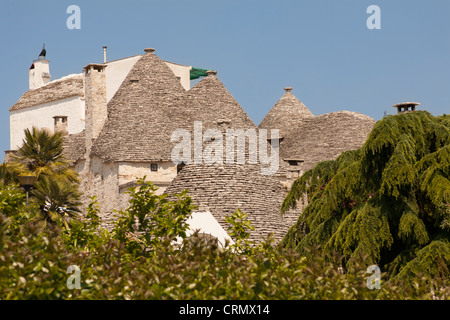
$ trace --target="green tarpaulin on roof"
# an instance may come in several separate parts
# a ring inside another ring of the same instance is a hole
[[[208,69],[192,68],[190,71],[190,80],[192,80],[197,79],[201,77],[205,77],[207,76],[206,72],[210,70]]]

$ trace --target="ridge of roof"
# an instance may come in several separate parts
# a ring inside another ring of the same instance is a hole
[[[117,62],[133,58],[140,56],[138,57],[140,57],[144,56],[141,54],[137,54],[135,55],[123,58],[121,58],[105,62],[102,64],[108,65],[108,64]]]

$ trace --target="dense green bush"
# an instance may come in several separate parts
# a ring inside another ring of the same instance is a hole
[[[369,275],[364,268],[356,265],[345,273],[330,262],[325,261],[313,248],[306,257],[293,250],[274,245],[271,240],[256,244],[248,241],[248,229],[252,227],[245,215],[239,211],[227,219],[230,223],[230,233],[241,246],[228,246],[223,249],[213,242],[206,242],[197,236],[186,237],[184,219],[192,209],[191,199],[184,193],[170,201],[164,196],[156,196],[152,185],[141,181],[138,187],[131,190],[131,201],[128,209],[120,213],[119,222],[111,232],[99,229],[98,209],[94,199],[88,209],[86,218],[82,220],[72,220],[70,229],[65,229],[53,224],[43,225],[31,209],[26,214],[29,218],[26,222],[16,223],[24,214],[0,214],[0,299],[377,299],[424,299],[433,298],[426,285],[426,280],[416,275],[411,286],[404,286],[400,283],[387,283],[382,281],[380,290],[371,290],[366,287]],[[73,265],[80,267],[80,289],[69,289],[66,282],[71,275],[66,270]],[[440,292],[434,292],[434,297],[441,298],[447,289],[445,298],[449,298],[448,287]],[[3,197],[0,202],[13,201],[14,197]],[[183,241],[181,245],[173,240],[179,236]],[[142,225],[149,226],[147,230],[142,229]],[[136,219],[142,221],[137,226]],[[24,213],[29,209],[21,208]],[[158,217],[150,217],[156,213]]]

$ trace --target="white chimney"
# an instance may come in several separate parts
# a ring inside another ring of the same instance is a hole
[[[104,59],[103,63],[106,63],[107,61],[107,46],[103,46],[103,53]]]
[[[35,60],[30,68],[29,73],[29,89],[32,90],[37,89],[49,83],[50,81],[51,76],[49,70],[49,62],[51,61],[44,59],[37,59],[39,60]]]

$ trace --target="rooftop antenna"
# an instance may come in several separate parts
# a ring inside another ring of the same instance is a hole
[[[43,48],[40,54],[39,53],[39,58],[40,60],[44,60],[46,58],[46,54],[45,43],[43,44]]]

